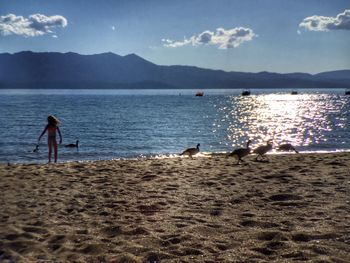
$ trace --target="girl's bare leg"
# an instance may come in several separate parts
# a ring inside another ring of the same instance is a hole
[[[58,153],[58,151],[57,142],[55,142],[53,143],[54,149],[54,157],[55,163],[57,163]]]
[[[51,163],[52,147],[52,142],[49,141],[48,144],[48,163]]]

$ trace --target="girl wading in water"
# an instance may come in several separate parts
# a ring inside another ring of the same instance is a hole
[[[47,118],[48,123],[43,131],[39,137],[38,142],[38,144],[41,138],[45,133],[47,130],[48,136],[48,163],[51,163],[52,147],[54,148],[54,162],[57,163],[58,149],[56,138],[56,131],[58,132],[60,139],[59,143],[61,144],[62,142],[62,136],[60,130],[58,126],[60,122],[55,116],[51,115]]]

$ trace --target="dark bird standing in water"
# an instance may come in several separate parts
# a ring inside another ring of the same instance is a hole
[[[253,152],[257,154],[256,161],[268,160],[268,159],[265,154],[269,151],[272,150],[272,141],[270,140],[268,140],[266,144],[267,145],[263,145],[256,148]]]
[[[251,150],[251,148],[249,146],[251,142],[251,140],[248,140],[246,146],[246,148],[240,148],[236,149],[227,156],[235,156],[233,157],[237,158],[237,163],[238,165],[241,161],[243,162],[242,158],[250,154]]]
[[[180,155],[187,155],[192,159],[193,159],[192,156],[198,154],[200,150],[199,148],[200,144],[198,143],[196,147],[197,148],[189,148],[182,152]]]
[[[65,145],[65,147],[72,148],[78,148],[78,146],[79,140],[77,140],[75,144],[71,144]]]

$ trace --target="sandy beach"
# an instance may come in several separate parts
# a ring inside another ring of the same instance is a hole
[[[255,156],[249,156],[243,164],[237,165],[235,159],[220,155],[208,157],[182,158],[61,163],[54,165],[0,165],[0,262],[209,262],[350,262],[350,153],[329,153],[325,154],[299,154],[269,155],[270,162],[255,162]]]

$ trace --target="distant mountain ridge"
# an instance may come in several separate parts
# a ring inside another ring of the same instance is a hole
[[[240,89],[263,88],[284,88],[288,89],[309,88],[350,88],[350,70],[342,70],[319,73],[314,75],[306,73],[289,73],[285,74],[266,72],[253,73],[239,72],[228,72],[221,70],[206,69],[192,66],[167,66],[157,65],[134,54],[123,56],[112,53],[104,53],[92,55],[82,55],[70,52],[66,53],[50,52],[37,53],[29,51],[24,51],[14,54],[4,53],[0,54],[0,88],[103,88],[124,88],[128,89],[139,88],[182,88],[205,89]]]

